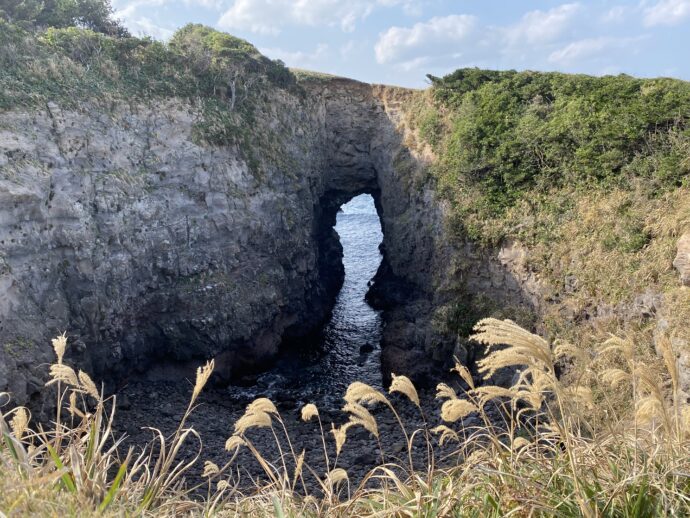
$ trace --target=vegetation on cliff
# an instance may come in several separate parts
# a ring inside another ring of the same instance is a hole
[[[113,10],[109,0],[4,0],[0,5],[0,18],[4,18],[20,27],[30,30],[35,30],[48,27],[63,28],[76,26],[115,36],[127,36],[128,32],[118,21],[113,18]]]
[[[488,241],[502,237],[490,229],[515,203],[560,189],[627,188],[643,183],[650,196],[659,196],[672,189],[687,186],[690,170],[690,83],[671,79],[637,79],[625,75],[597,77],[552,73],[524,72],[498,72],[473,69],[461,69],[443,78],[431,77],[434,107],[424,110],[418,123],[421,135],[433,148],[438,157],[437,170],[442,186],[458,199],[469,190],[474,195],[470,205],[462,206],[460,217],[471,217],[466,226],[473,238]],[[647,242],[640,231],[619,245],[634,252]]]
[[[282,62],[269,60],[248,42],[198,24],[190,24],[177,31],[167,44],[147,38],[108,34],[89,23],[47,23],[28,28],[0,11],[0,109],[40,104],[51,100],[69,106],[73,103],[99,99],[105,96],[111,100],[137,98],[142,100],[154,97],[211,98],[227,101],[229,109],[241,106],[237,99],[246,98],[264,82],[283,88],[295,85],[295,79]]]
[[[537,280],[543,305],[540,310],[544,333],[576,340],[586,349],[608,332],[642,332],[638,341],[651,344],[659,319],[665,322],[677,311],[688,317],[688,291],[682,289],[672,265],[677,241],[690,220],[690,105],[690,83],[672,79],[638,79],[623,75],[599,77],[549,73],[461,69],[443,78],[430,77],[433,86],[419,98],[410,119],[420,138],[417,146],[430,148],[435,158],[430,170],[442,196],[451,202],[450,225],[459,240],[471,239],[489,249],[516,242],[526,254],[524,267]],[[666,331],[687,340],[689,334],[683,325]],[[659,297],[679,303],[661,305]]]
[[[116,34],[75,15],[71,23],[55,21],[50,18],[34,23],[18,20],[0,10],[0,110],[44,106],[50,101],[67,108],[91,102],[107,109],[108,104],[114,102],[145,102],[152,99],[177,98],[187,101],[198,111],[194,137],[199,141],[212,145],[239,144],[255,167],[258,160],[252,152],[256,142],[273,141],[251,131],[256,128],[254,113],[264,102],[267,89],[276,88],[297,91],[295,78],[282,62],[269,60],[248,42],[201,25],[190,24],[177,31],[168,43],[133,37],[121,31]],[[110,14],[109,4],[100,3],[102,10]]]

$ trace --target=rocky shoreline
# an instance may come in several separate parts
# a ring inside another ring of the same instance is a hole
[[[119,391],[115,424],[116,434],[123,433],[127,435],[126,444],[140,449],[152,439],[152,432],[145,427],[159,428],[166,436],[173,433],[186,407],[191,388],[188,383],[172,382],[139,382],[130,384]],[[234,423],[253,399],[244,390],[211,388],[201,394],[197,407],[187,424],[199,433],[203,446],[203,454],[188,475],[187,480],[190,485],[202,484],[202,488],[206,487],[201,476],[205,460],[211,461],[220,466],[225,465],[233,456],[224,449],[226,439],[232,435]],[[336,465],[347,471],[352,485],[356,486],[370,470],[381,464],[381,448],[384,461],[404,467],[409,466],[406,442],[398,423],[390,411],[379,404],[371,410],[377,419],[380,436],[380,442],[362,427],[354,427],[348,433],[348,438]],[[331,469],[336,458],[333,439],[329,431],[332,423],[339,425],[348,420],[339,403],[312,401],[296,388],[294,392],[283,393],[283,397],[273,398],[291,439],[292,447],[298,456],[304,450],[306,464],[316,473],[323,475],[327,473],[318,421],[303,422],[300,417],[302,406],[310,401],[317,405],[327,437],[326,441]],[[246,448],[241,448],[229,471],[241,490],[249,493],[254,486],[251,478],[266,477],[260,465]],[[402,395],[387,395],[403,420],[408,433],[424,428],[424,421],[419,410]],[[246,434],[266,459],[277,463],[280,457],[273,435],[269,429],[253,429]],[[437,468],[458,465],[462,458],[455,454],[459,445],[451,441],[440,447],[437,436],[431,436]],[[419,391],[430,429],[441,423],[439,402],[431,392]],[[423,432],[414,441],[412,456],[416,469],[424,472],[427,466],[427,446]],[[461,422],[451,426],[469,432],[485,425],[475,414]],[[191,460],[199,453],[199,443],[190,438],[181,452],[180,459]],[[293,463],[290,448],[284,437],[282,427],[276,422],[275,429],[289,463]],[[498,408],[492,407],[486,410],[491,420],[499,427],[502,419]],[[315,486],[313,475],[305,468],[305,480],[311,487]],[[270,389],[263,389],[259,386],[256,395],[271,395]]]

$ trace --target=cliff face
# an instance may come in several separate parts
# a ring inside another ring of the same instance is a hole
[[[276,89],[255,117],[259,130],[274,138],[271,159],[260,148],[251,151],[258,160],[250,164],[249,151],[238,146],[211,146],[196,142],[192,134],[199,115],[193,106],[179,101],[110,106],[88,105],[69,111],[52,102],[41,110],[0,113],[0,339],[0,390],[10,390],[17,403],[24,403],[40,390],[51,355],[48,339],[64,329],[70,332],[73,360],[102,377],[119,378],[162,361],[179,363],[217,355],[225,373],[271,359],[285,334],[299,335],[314,328],[326,317],[341,278],[338,246],[329,224],[339,204],[356,193],[379,189],[368,153],[374,107],[369,87],[346,81],[334,93],[325,88],[305,100]],[[371,128],[365,137],[360,130],[363,124]]]
[[[192,107],[172,101],[145,106],[87,106],[78,111],[64,111],[52,103],[44,111],[3,113],[0,117],[0,154],[3,158],[0,185],[0,342],[4,345],[0,387],[10,389],[20,403],[35,391],[50,355],[47,338],[62,330],[68,330],[81,357],[76,359],[98,373],[119,376],[161,360],[179,361],[225,353],[228,370],[244,361],[257,362],[274,354],[281,335],[289,327],[310,326],[325,316],[325,304],[320,301],[316,249],[313,244],[314,208],[320,192],[320,158],[315,152],[324,113],[304,110],[297,115],[311,118],[305,124],[283,132],[282,157],[302,165],[298,176],[268,164],[262,176],[251,170],[237,147],[215,147],[193,144],[191,135],[195,116]],[[291,98],[273,100],[285,104],[289,110]],[[261,124],[274,124],[276,120],[265,118]]]
[[[183,369],[205,357],[217,356],[222,376],[271,360],[285,336],[299,336],[315,329],[327,316],[342,279],[341,249],[332,228],[339,205],[362,192],[373,193],[383,223],[385,258],[371,298],[385,310],[384,368],[422,378],[450,357],[456,338],[445,335],[433,321],[437,308],[452,298],[468,270],[476,291],[507,285],[502,264],[493,276],[489,259],[465,253],[470,269],[456,265],[457,246],[444,237],[444,207],[436,198],[423,153],[412,153],[406,144],[412,136],[405,126],[405,111],[416,92],[333,78],[303,82],[303,96],[274,88],[254,111],[253,135],[261,135],[260,144],[208,145],[194,137],[200,114],[196,106],[177,100],[103,106],[91,103],[69,111],[52,102],[43,109],[0,112],[0,344],[0,391],[9,390],[20,404],[38,394],[52,356],[48,339],[66,329],[70,335],[72,360],[104,379],[121,379],[164,363]]]

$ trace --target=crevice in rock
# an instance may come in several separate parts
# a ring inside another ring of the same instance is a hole
[[[288,327],[283,335],[283,341],[294,342],[303,339],[317,340],[322,328],[329,321],[337,297],[343,285],[345,274],[343,262],[343,247],[335,228],[337,215],[343,205],[360,194],[371,195],[376,206],[379,220],[383,222],[380,200],[381,193],[377,186],[368,186],[350,191],[338,189],[326,191],[314,209],[315,213],[314,243],[317,253],[318,282],[308,297],[310,313],[299,320],[298,324]],[[380,249],[383,258],[382,265],[385,261],[385,251],[382,243]],[[376,307],[371,301],[370,305],[376,309],[384,309]]]

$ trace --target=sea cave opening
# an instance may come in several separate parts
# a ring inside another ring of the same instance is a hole
[[[339,196],[331,198],[330,210],[324,216],[320,240],[323,276],[333,299],[330,315],[318,331],[309,335],[286,339],[274,367],[271,372],[281,387],[284,397],[291,398],[295,395],[314,398],[339,399],[352,381],[359,380],[380,388],[382,384],[380,353],[382,325],[381,311],[373,308],[365,298],[383,259],[382,249],[383,231],[374,192],[358,194],[340,203],[343,198]]]

